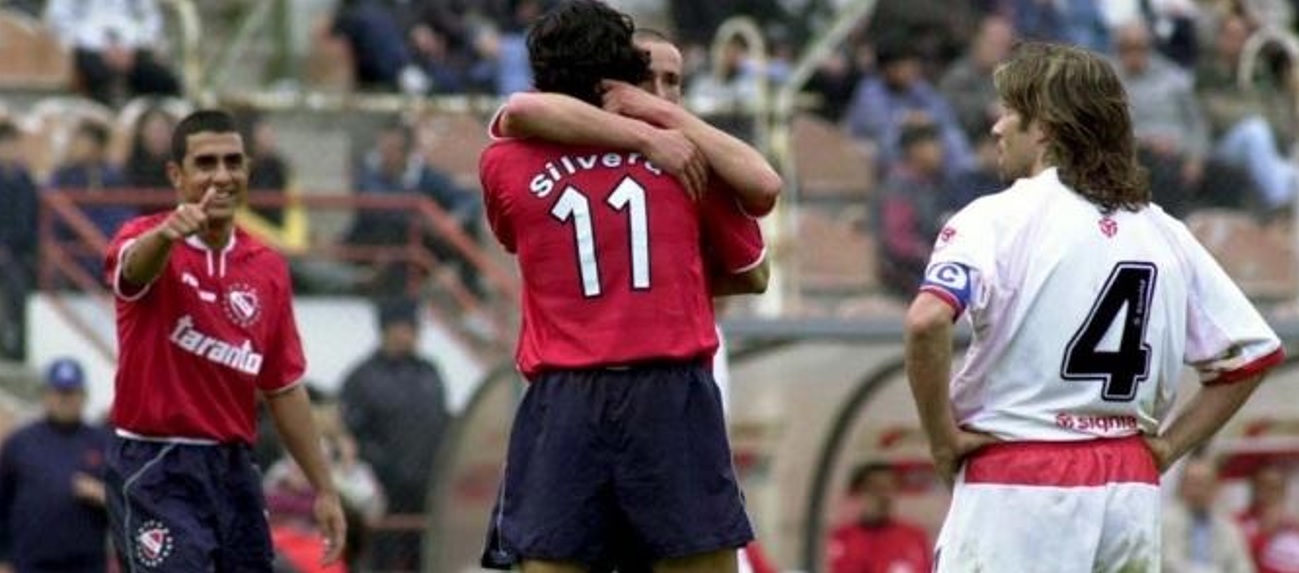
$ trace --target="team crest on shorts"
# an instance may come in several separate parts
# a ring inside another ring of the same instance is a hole
[[[252,286],[245,283],[236,283],[226,290],[223,307],[228,318],[235,323],[242,327],[249,327],[259,319],[261,314],[261,307],[259,297],[256,291]]]
[[[164,562],[173,550],[174,540],[170,530],[158,520],[150,520],[143,523],[135,535],[135,555],[138,562],[148,567],[156,567]]]

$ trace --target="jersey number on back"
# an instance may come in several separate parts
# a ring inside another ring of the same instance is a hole
[[[567,186],[552,208],[551,215],[562,222],[573,221],[579,270],[583,293],[588,299],[602,294],[590,202],[586,196],[575,187]],[[625,177],[605,201],[615,211],[627,211],[629,222],[632,286],[635,291],[650,288],[650,264],[645,189],[631,177]]]
[[[1138,384],[1148,377],[1151,350],[1144,338],[1151,298],[1155,284],[1156,268],[1153,264],[1141,262],[1120,262],[1113,269],[1104,288],[1092,308],[1087,318],[1074,334],[1066,350],[1062,367],[1062,377],[1067,380],[1102,381],[1101,398],[1107,401],[1130,401],[1135,398]],[[1116,320],[1120,320],[1117,350],[1100,350],[1102,342]]]

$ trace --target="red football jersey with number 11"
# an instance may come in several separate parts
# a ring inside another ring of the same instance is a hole
[[[503,247],[517,255],[522,277],[522,324],[517,353],[518,368],[528,377],[547,370],[619,365],[651,360],[709,358],[718,347],[700,248],[699,210],[672,175],[649,163],[637,153],[561,145],[532,140],[501,140],[488,147],[479,161],[488,221]]]

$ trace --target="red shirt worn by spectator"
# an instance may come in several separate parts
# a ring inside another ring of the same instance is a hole
[[[921,528],[895,519],[890,518],[878,524],[856,523],[839,527],[832,533],[827,553],[830,573],[926,573],[932,570],[932,546],[927,534]]]

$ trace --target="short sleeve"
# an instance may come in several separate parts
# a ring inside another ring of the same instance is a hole
[[[257,380],[257,385],[261,391],[272,394],[284,392],[295,386],[301,380],[306,368],[306,361],[292,303],[292,289],[286,266],[281,263],[278,275],[276,295],[279,299],[273,307],[278,309],[276,321],[273,327],[273,335],[269,340],[267,356]]]
[[[758,222],[744,211],[732,194],[720,189],[713,189],[706,194],[700,206],[701,218],[701,230],[705,251],[708,255],[709,262],[729,274],[740,274],[753,269],[761,263],[766,253],[766,247]]]
[[[1203,383],[1226,383],[1241,380],[1262,372],[1280,363],[1285,355],[1279,339],[1253,305],[1212,256],[1178,223],[1181,248],[1188,266],[1187,339],[1184,362],[1197,370]]]
[[[150,228],[149,219],[137,218],[125,224],[112,239],[105,253],[104,272],[104,278],[117,298],[129,302],[138,300],[148,293],[150,284],[142,285],[129,285],[124,282],[121,275],[122,271],[121,266],[125,252],[136,239]]]
[[[493,114],[488,125],[488,135],[491,140],[496,141],[510,139],[502,130],[501,124],[505,110],[505,106],[503,103]]]
[[[977,207],[981,204],[976,202],[953,216],[939,232],[920,287],[920,292],[928,292],[939,297],[953,307],[958,317],[969,308],[981,308],[987,299],[989,286],[994,284],[996,253],[996,241],[995,230],[990,219]]]
[[[480,184],[482,188],[484,209],[489,225],[497,239],[507,252],[515,253],[517,249],[513,225],[508,212],[508,203],[504,189],[499,182],[503,168],[500,149],[491,145],[482,154],[479,167]]]

